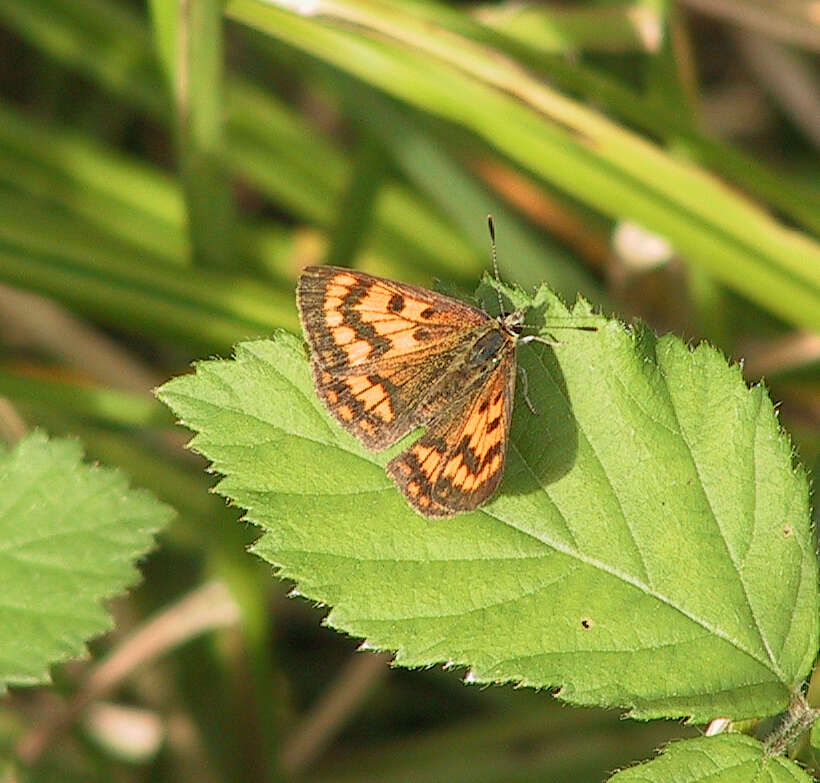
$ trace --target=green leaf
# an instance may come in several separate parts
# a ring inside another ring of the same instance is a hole
[[[810,530],[807,480],[793,465],[790,441],[779,429],[765,389],[747,388],[738,369],[707,345],[691,350],[675,337],[661,338],[593,315],[584,301],[569,312],[542,286],[529,312],[534,324],[550,326],[599,323],[597,332],[561,330],[561,346],[524,345],[519,352],[537,417],[517,397],[505,477],[498,495],[479,511],[434,523],[414,513],[383,472],[383,466],[408,440],[379,455],[367,452],[333,421],[316,398],[302,345],[291,335],[238,345],[234,360],[201,362],[193,375],[173,379],[158,394],[197,435],[192,443],[225,477],[217,490],[243,507],[264,533],[253,548],[306,596],[334,607],[326,619],[331,626],[366,639],[370,647],[396,650],[396,662],[410,667],[445,662],[471,667],[468,680],[562,687],[559,696],[574,703],[629,707],[638,716],[747,717],[776,713],[786,706],[791,688],[805,677],[817,652],[817,570]],[[529,300],[519,292],[507,292],[517,305]]]
[[[748,783],[755,781],[770,783],[810,783],[811,778],[794,763],[782,757],[767,754],[763,745],[753,738],[740,734],[725,734],[712,737],[697,738],[673,743],[657,759],[620,772],[610,778],[610,783],[706,783]]]
[[[151,547],[153,534],[171,519],[173,511],[145,491],[129,490],[121,472],[83,464],[80,444],[35,433],[22,440],[14,450],[0,457],[0,687],[48,682],[48,665],[83,653],[85,641],[114,627],[110,616],[101,603],[137,581],[139,574],[132,563]]]

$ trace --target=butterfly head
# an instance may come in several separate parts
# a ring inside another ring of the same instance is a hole
[[[524,321],[527,308],[519,308],[510,313],[501,315],[498,320],[502,329],[513,338],[517,338],[522,334],[524,327]]]

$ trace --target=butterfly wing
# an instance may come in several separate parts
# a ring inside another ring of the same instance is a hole
[[[396,358],[406,361],[445,351],[454,344],[461,341],[465,331],[492,320],[486,313],[456,299],[419,287],[388,280],[350,269],[324,266],[306,268],[300,276],[297,289],[297,301],[309,343],[321,365],[335,374],[355,374]]]
[[[430,424],[425,434],[411,446],[388,463],[387,470],[413,507],[425,516],[446,517],[476,508],[492,496],[501,480],[507,450],[514,394],[516,366],[514,342],[510,341],[490,375],[470,391],[470,398],[443,411]]]
[[[452,298],[421,288],[338,267],[307,267],[299,278],[297,299],[302,321],[313,355],[312,368],[317,391],[328,408],[344,427],[358,437],[369,448],[378,450],[386,447],[431,416],[421,405],[435,384],[463,354],[472,334],[487,328],[494,321],[483,311]]]

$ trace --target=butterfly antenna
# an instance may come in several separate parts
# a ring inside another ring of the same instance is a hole
[[[501,283],[497,260],[497,253],[493,215],[488,215],[488,225],[491,242],[491,251],[493,270],[497,283]],[[502,298],[500,293],[496,288],[500,312],[502,316],[506,316]]]

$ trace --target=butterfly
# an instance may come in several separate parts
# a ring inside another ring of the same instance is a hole
[[[433,291],[346,268],[312,265],[301,272],[297,288],[297,302],[303,327],[311,352],[311,368],[317,394],[340,424],[372,451],[383,450],[417,427],[427,425],[423,435],[388,463],[386,470],[414,509],[426,517],[447,517],[475,509],[492,497],[501,480],[508,448],[517,369],[516,354],[518,344],[532,340],[552,342],[536,336],[523,336],[524,309],[496,317],[459,300]]]

